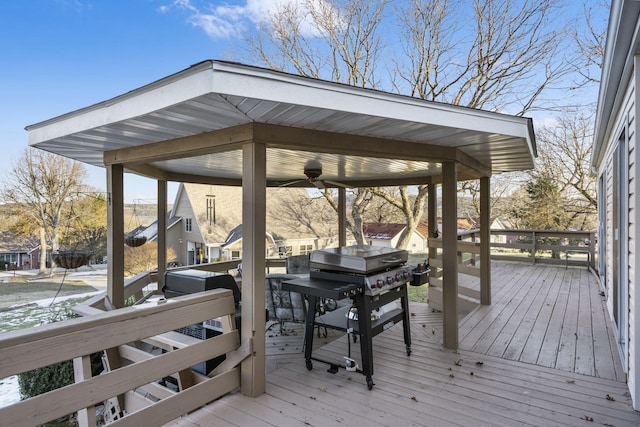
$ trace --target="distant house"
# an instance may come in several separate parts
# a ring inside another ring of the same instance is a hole
[[[31,269],[39,267],[39,247],[38,243],[35,239],[23,237],[16,233],[11,231],[0,231],[0,262],[5,269]]]
[[[167,247],[173,249],[177,256],[177,264],[182,265],[191,265],[216,261],[242,258],[242,212],[241,207],[242,191],[240,187],[193,184],[183,184],[179,188],[172,208],[168,215],[167,228]],[[286,228],[280,211],[268,213],[266,240],[267,248],[265,256],[272,257],[304,254],[334,242],[338,237],[328,236],[320,238],[302,230],[294,230]],[[309,196],[305,189],[297,188],[289,188],[285,190],[275,189],[268,189],[267,209],[276,211],[280,205],[290,203],[297,203],[302,199],[308,200]],[[145,227],[143,226],[131,233],[145,236],[149,242],[157,239],[157,221]]]
[[[242,258],[242,224],[240,224],[230,232],[222,247],[225,259],[238,259]],[[268,249],[267,257],[273,256],[277,256],[277,245],[272,235],[267,232],[265,236],[266,246]]]
[[[363,231],[365,240],[371,245],[389,247],[397,247],[398,242],[402,231],[406,228],[406,224],[394,223],[363,223]],[[427,251],[429,234],[426,221],[420,221],[418,226],[411,236],[406,249],[411,253],[423,253]]]
[[[513,235],[501,234],[499,235],[491,235],[491,243],[511,244],[518,243],[519,235]],[[490,226],[491,230],[505,230],[513,228],[503,220],[498,218],[492,222]]]

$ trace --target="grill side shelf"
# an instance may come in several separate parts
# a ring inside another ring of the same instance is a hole
[[[283,281],[282,285],[284,290],[324,298],[330,298],[336,300],[342,299],[355,296],[364,292],[365,285],[356,283],[340,282],[303,277],[291,280]]]

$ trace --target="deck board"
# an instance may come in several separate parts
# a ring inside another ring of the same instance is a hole
[[[396,325],[374,338],[374,388],[368,391],[364,375],[342,370],[335,374],[327,373],[327,365],[314,361],[312,370],[307,370],[302,352],[302,325],[290,325],[291,333],[267,335],[268,371],[266,393],[256,398],[247,398],[236,391],[173,423],[185,427],[222,425],[317,426],[467,426],[474,425],[513,426],[574,426],[595,425],[640,426],[640,413],[633,411],[606,310],[595,278],[585,269],[502,263],[493,263],[493,305],[477,307],[460,322],[460,345],[457,351],[442,348],[442,313],[433,310],[426,304],[410,303],[412,355],[406,356],[401,325]],[[348,353],[347,336],[331,329],[327,338],[314,339],[314,356],[339,361]],[[359,345],[351,343],[351,357],[359,361]]]

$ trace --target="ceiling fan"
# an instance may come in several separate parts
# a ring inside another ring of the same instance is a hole
[[[352,188],[347,185],[338,182],[318,179],[322,174],[322,165],[319,161],[315,160],[308,160],[304,167],[303,172],[307,179],[296,180],[280,185],[280,187],[290,186],[302,182],[306,181],[310,183],[314,186],[319,189],[325,189],[326,187],[325,183],[331,186],[341,187],[346,188]]]

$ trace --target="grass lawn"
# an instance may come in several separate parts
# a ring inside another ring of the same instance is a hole
[[[414,302],[427,303],[428,301],[428,283],[420,286],[407,286],[408,292],[408,297],[410,302]]]
[[[23,329],[47,323],[69,317],[65,315],[73,306],[91,297],[86,295],[81,295],[96,291],[96,289],[81,282],[65,282],[61,288],[60,283],[36,281],[38,282],[22,282],[0,283],[0,333]],[[68,296],[80,295],[76,298]],[[35,302],[44,300],[44,302],[38,303]],[[52,304],[50,300],[55,297]]]
[[[420,286],[408,286],[408,295],[409,301],[413,302],[428,303],[428,283]],[[408,265],[415,266],[422,263],[427,263],[428,258],[428,254],[424,253],[419,253],[415,254],[409,254],[408,261]]]
[[[35,301],[54,297],[60,287],[58,296],[65,296],[86,293],[95,291],[95,288],[79,281],[65,281],[61,288],[59,283],[51,282],[30,281],[26,282],[18,282],[0,283],[0,312],[14,305],[29,303]]]

